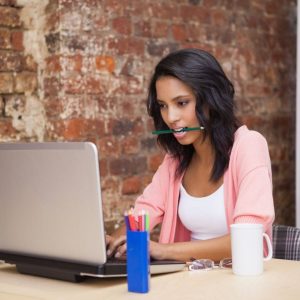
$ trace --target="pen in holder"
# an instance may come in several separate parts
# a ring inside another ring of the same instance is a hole
[[[132,226],[128,226],[126,231],[127,237],[127,274],[128,292],[144,293],[148,293],[150,286],[150,267],[149,260],[150,262],[149,253],[149,232],[146,227],[140,224],[135,224],[132,231]],[[143,218],[147,220],[148,215],[147,217]]]

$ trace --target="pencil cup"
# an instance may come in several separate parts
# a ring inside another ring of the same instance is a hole
[[[146,293],[149,291],[150,279],[149,250],[149,231],[133,231],[127,230],[127,275],[128,291],[131,292],[142,293]]]

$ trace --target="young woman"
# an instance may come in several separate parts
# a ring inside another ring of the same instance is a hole
[[[208,258],[218,261],[226,257],[231,257],[230,234],[230,223],[262,223],[267,234],[271,237],[274,209],[272,193],[272,181],[271,166],[267,143],[264,137],[258,133],[240,125],[234,114],[234,88],[215,58],[205,51],[197,49],[183,49],[168,55],[159,62],[150,83],[147,107],[149,115],[153,118],[157,132],[171,129],[170,133],[158,134],[158,143],[165,149],[167,154],[154,176],[152,181],[136,201],[135,211],[146,210],[150,214],[150,230],[161,222],[161,228],[159,242],[150,242],[150,255],[157,259],[171,259],[188,261],[192,258]],[[107,237],[108,255],[122,256],[126,251],[125,228],[123,227],[111,236]]]

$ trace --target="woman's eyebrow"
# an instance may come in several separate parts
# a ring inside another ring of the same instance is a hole
[[[184,95],[179,95],[171,99],[171,101],[175,101],[180,99],[183,98],[191,96],[190,94],[186,94]],[[159,102],[166,102],[157,98],[156,100]]]

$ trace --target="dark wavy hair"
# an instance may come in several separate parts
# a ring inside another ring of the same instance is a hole
[[[215,159],[211,176],[211,181],[216,181],[221,178],[228,166],[231,150],[234,140],[234,133],[240,124],[235,115],[234,111],[235,107],[234,102],[234,88],[232,84],[226,76],[222,68],[216,59],[206,51],[198,49],[182,49],[169,54],[158,63],[150,82],[147,103],[148,114],[153,118],[156,131],[157,130],[169,129],[162,118],[159,105],[157,101],[156,88],[156,82],[160,77],[167,76],[175,77],[191,88],[195,95],[196,99],[196,115],[199,122],[205,128],[204,133],[204,138],[208,135],[215,151]],[[194,150],[193,145],[181,145],[172,134],[164,134],[158,136],[157,140],[159,145],[168,153],[179,160],[179,164],[175,176],[179,176],[185,171],[191,160]],[[208,115],[204,113],[204,107]]]

